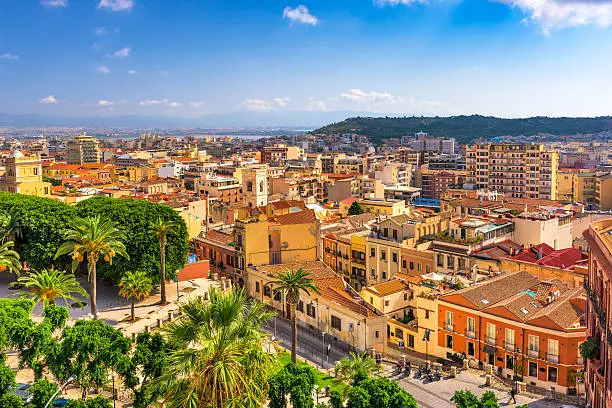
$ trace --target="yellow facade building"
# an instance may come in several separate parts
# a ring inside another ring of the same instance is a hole
[[[42,162],[38,156],[25,156],[19,151],[13,151],[5,160],[5,176],[0,182],[0,190],[6,192],[18,193],[22,194],[39,196],[43,197],[50,196],[51,192],[51,184],[42,180]]]

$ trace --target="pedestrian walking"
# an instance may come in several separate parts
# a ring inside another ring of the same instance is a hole
[[[510,398],[508,404],[512,403],[511,402],[511,401],[515,404],[517,403],[515,397],[516,392],[514,388],[513,387],[510,391]]]

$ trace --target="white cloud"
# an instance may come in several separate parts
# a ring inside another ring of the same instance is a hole
[[[283,18],[287,19],[292,23],[297,23],[311,25],[317,25],[319,21],[317,17],[311,14],[306,6],[300,5],[294,8],[288,6],[284,8],[283,13]]]
[[[394,96],[387,92],[375,92],[377,91],[366,92],[360,89],[354,88],[340,94],[341,98],[348,101],[363,103],[381,102],[386,103],[393,103],[400,102],[403,100]]]
[[[259,99],[247,99],[242,102],[242,106],[246,109],[251,111],[262,112],[270,112],[273,108],[272,104],[267,101]]]
[[[103,64],[99,64],[96,68],[96,69],[99,73],[106,74],[110,74],[111,71],[110,70],[107,66]]]
[[[7,53],[2,53],[4,54],[0,54],[0,60],[18,60],[19,58],[19,56],[15,54]]]
[[[105,28],[107,27],[98,27],[94,28],[94,34],[98,36],[100,36],[104,35],[108,33],[108,30]]]
[[[140,101],[139,104],[141,106],[147,106],[164,105],[171,108],[174,108],[182,106],[182,103],[172,101],[166,98],[163,99],[145,100]]]
[[[97,102],[99,106],[110,107],[115,105],[119,105],[124,104],[128,101],[124,100],[109,100],[101,99]]]
[[[279,98],[274,98],[274,103],[281,108],[286,106],[290,100],[290,98],[288,97],[277,97]]]
[[[44,98],[39,101],[42,104],[56,104],[61,102],[52,95],[50,95]]]
[[[307,106],[307,110],[312,111],[327,111],[328,107],[326,102],[322,100],[316,100],[313,98],[309,98],[309,102]]]
[[[250,111],[261,112],[269,112],[280,108],[284,108],[288,103],[291,99],[288,97],[278,97],[272,99],[272,101],[265,100],[261,99],[245,99],[241,104],[242,107]]]
[[[190,102],[189,106],[193,108],[199,109],[205,107],[206,103],[204,101],[201,101],[197,102]]]
[[[112,55],[112,57],[121,58],[129,57],[131,52],[131,48],[129,47],[125,47],[115,51]]]
[[[138,71],[131,69],[132,70],[128,70],[127,73],[130,75],[137,75],[138,73]]]
[[[48,7],[67,7],[68,3],[68,0],[41,0],[41,4]]]
[[[591,25],[595,25],[601,27],[607,27],[612,26],[612,3],[608,0],[498,0],[513,7],[517,7],[523,11],[527,16],[523,21],[527,23],[534,23],[540,25],[544,33],[548,33],[552,30],[578,26]]]
[[[97,8],[102,9],[106,9],[112,11],[129,11],[133,8],[134,4],[133,0],[100,0],[98,4]]]

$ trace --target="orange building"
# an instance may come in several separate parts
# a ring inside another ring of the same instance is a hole
[[[440,354],[465,353],[466,358],[474,360],[479,366],[492,365],[494,373],[508,379],[513,379],[514,369],[526,384],[564,393],[575,386],[572,374],[583,370],[583,361],[579,354],[579,345],[586,339],[585,296],[583,288],[570,288],[558,279],[543,282],[525,271],[503,275],[485,282],[441,296],[438,301],[438,350]],[[515,368],[515,355],[518,363]]]
[[[587,319],[589,341],[595,342],[598,346],[598,353],[591,359],[587,360],[585,381],[588,391],[588,403],[594,408],[612,408],[612,318],[610,314],[610,307],[612,300],[612,218],[594,223],[584,234],[589,246],[589,266],[588,287],[587,291],[589,296]]]

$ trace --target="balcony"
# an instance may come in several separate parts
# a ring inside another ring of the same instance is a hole
[[[528,356],[534,358],[539,358],[539,350],[533,350],[529,349],[527,353]]]
[[[511,343],[510,341],[504,340],[503,345],[504,349],[514,352],[516,348],[516,345],[513,340]]]
[[[559,363],[559,356],[555,354],[547,353],[546,354],[546,359],[548,362],[555,363]]]
[[[443,326],[445,330],[450,332],[454,332],[454,323],[444,322],[444,326]]]
[[[466,329],[465,331],[465,335],[468,339],[469,338],[475,339],[476,337],[476,333],[477,332]]]
[[[485,334],[484,339],[485,343],[492,345],[496,345],[496,337],[486,336]]]
[[[576,364],[579,365],[583,366],[584,364],[584,359],[582,357],[578,357],[577,360]]]

